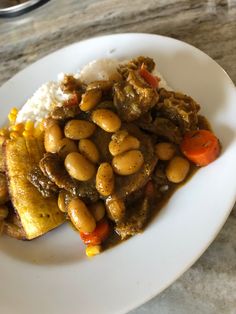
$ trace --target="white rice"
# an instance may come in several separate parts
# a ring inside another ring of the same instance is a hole
[[[60,88],[60,83],[64,78],[65,73],[59,73],[57,81],[50,81],[42,85],[33,95],[23,106],[19,112],[17,116],[16,123],[25,122],[29,120],[39,122],[47,116],[53,108],[57,105],[62,105],[64,101],[69,100],[69,95],[62,92]],[[104,80],[115,79],[118,75],[117,68],[120,63],[118,60],[109,58],[103,59],[95,60],[84,66],[80,72],[72,75],[77,78],[79,78],[84,82],[88,84],[93,81],[100,80]],[[172,90],[168,85],[164,78],[158,71],[154,70],[153,74],[160,78],[159,86],[167,89]],[[125,64],[125,61],[121,62]]]
[[[24,105],[19,112],[17,116],[16,123],[25,122],[29,120],[39,122],[48,115],[51,110],[52,110],[55,105],[61,104],[65,101],[69,99],[68,95],[63,93],[59,86],[59,83],[51,81],[42,85]]]
[[[80,79],[87,84],[93,81],[99,80],[103,80],[116,79],[119,74],[118,75],[117,69],[119,64],[118,60],[114,59],[106,58],[107,59],[103,59],[95,60],[86,65],[80,72],[79,75]]]

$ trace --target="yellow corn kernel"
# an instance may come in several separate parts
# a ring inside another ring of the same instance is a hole
[[[10,113],[16,116],[17,116],[18,112],[18,109],[14,107],[14,108],[11,109]]]
[[[26,130],[24,131],[23,131],[22,135],[25,137],[32,137],[33,136],[33,132],[32,131],[28,131]]]
[[[88,246],[87,246],[86,250],[86,254],[88,257],[92,257],[96,255],[100,254],[101,250],[102,250],[101,245],[90,245]]]
[[[21,123],[11,126],[11,130],[14,131],[18,131],[16,132],[22,133],[24,129],[24,124],[22,123]]]
[[[40,137],[41,134],[42,136],[43,131],[42,131],[40,126],[37,126],[34,130],[33,134],[36,138]]]
[[[20,136],[21,135],[17,132],[15,131],[11,131],[13,132],[10,132],[10,139],[14,139]]]
[[[39,124],[38,126],[42,132],[44,131],[45,127],[44,128],[44,123],[45,119],[43,119]]]
[[[9,134],[9,132],[7,128],[3,128],[1,129],[0,130],[0,136],[7,137]]]
[[[16,115],[12,113],[9,113],[8,115],[8,119],[10,123],[10,124],[14,124],[16,120]]]
[[[26,121],[25,125],[25,129],[26,131],[30,131],[34,129],[34,122],[29,120],[27,121]]]

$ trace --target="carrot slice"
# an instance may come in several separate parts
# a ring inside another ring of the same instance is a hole
[[[96,227],[94,231],[90,233],[86,233],[80,232],[80,235],[82,240],[85,244],[96,245],[100,244],[105,240],[106,240],[109,235],[110,231],[110,226],[107,220],[103,219],[102,220],[98,222]]]
[[[142,63],[141,69],[139,71],[140,76],[153,88],[156,89],[158,86],[159,82],[158,78],[154,76],[147,70],[143,64]]]
[[[80,100],[79,99],[77,94],[76,93],[72,93],[74,94],[70,97],[68,101],[63,104],[68,107],[72,107],[78,105]]]
[[[220,146],[218,138],[211,132],[207,130],[198,130],[192,131],[186,133],[182,142],[180,145],[180,148],[182,152],[188,159],[194,163],[199,166],[205,166],[213,161],[219,156],[220,152]]]

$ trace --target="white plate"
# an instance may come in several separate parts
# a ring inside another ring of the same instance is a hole
[[[223,145],[222,154],[218,160],[197,172],[185,186],[178,190],[156,218],[142,235],[137,236],[91,260],[85,258],[84,249],[78,235],[66,225],[32,242],[23,242],[3,237],[0,242],[0,258],[1,262],[0,273],[1,290],[0,297],[0,312],[6,314],[35,314],[48,313],[52,314],[77,313],[101,314],[124,313],[146,301],[164,289],[196,261],[213,240],[226,220],[235,201],[236,191],[236,158],[236,99],[235,88],[231,80],[220,66],[203,52],[185,43],[166,37],[144,34],[119,34],[95,38],[77,43],[60,50],[40,60],[19,73],[0,88],[1,115],[0,122],[4,122],[9,109],[14,106],[21,106],[44,81],[55,79],[58,72],[74,72],[93,59],[110,56],[125,60],[138,55],[147,55],[156,59],[159,70],[174,89],[182,91],[194,97],[202,106],[202,111],[210,120]]]

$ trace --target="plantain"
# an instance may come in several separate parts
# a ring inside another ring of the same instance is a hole
[[[15,210],[20,220],[27,239],[29,240],[42,235],[62,224],[65,220],[65,215],[58,209],[57,200],[55,197],[45,199],[41,194],[27,179],[27,175],[39,162],[43,155],[42,143],[37,138],[27,138],[19,137],[17,138],[6,141],[4,149],[4,155],[9,188],[10,197]]]

